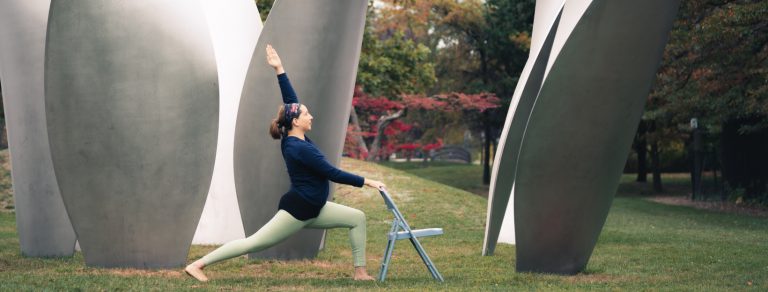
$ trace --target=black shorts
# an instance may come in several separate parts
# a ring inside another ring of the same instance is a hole
[[[301,221],[305,221],[317,217],[324,205],[318,206],[312,204],[295,192],[289,191],[281,197],[278,208],[284,210],[290,214],[295,218]]]

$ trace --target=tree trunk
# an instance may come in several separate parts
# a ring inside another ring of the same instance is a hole
[[[368,154],[369,156],[368,148],[361,134],[356,136],[356,141],[358,145],[358,150],[360,153],[360,157],[365,157],[367,160]],[[358,133],[362,132],[361,128],[359,124],[359,120],[354,106],[352,106],[350,112],[350,120],[352,124],[354,131]]]
[[[0,149],[7,149],[8,147],[8,141],[7,130],[4,113],[4,108],[2,90],[2,85],[0,85],[0,129],[2,129],[1,133],[0,134]]]
[[[636,136],[634,145],[634,149],[637,155],[637,175],[636,182],[647,182],[647,149],[648,145],[646,136],[647,128],[644,121],[641,121],[638,128]]]
[[[492,139],[491,134],[491,125],[487,122],[487,118],[484,127],[484,139],[483,172],[483,184],[488,185],[490,184],[490,148]],[[487,110],[485,114],[487,115]]]
[[[483,113],[484,141],[484,147],[482,160],[483,168],[483,185],[489,185],[491,180],[490,161],[490,147],[493,139],[492,134],[490,110]],[[490,87],[491,83],[491,79],[487,54],[483,45],[481,45],[478,50],[480,56],[482,77],[483,83],[486,87]],[[478,44],[482,44],[482,40],[478,40]]]
[[[719,192],[721,201],[726,201],[727,199],[726,193],[723,188],[722,184],[719,180],[718,175],[718,169],[716,165],[713,169],[714,183],[714,188],[716,192]]]
[[[2,129],[2,133],[0,133],[0,150],[9,148],[8,142],[7,129],[6,124],[4,118],[0,118],[0,126]]]
[[[768,160],[768,128],[748,133],[739,133],[739,128],[743,125],[748,125],[758,123],[760,118],[752,118],[727,121],[723,124],[721,137],[722,165],[722,178],[727,190],[731,192],[738,190],[744,195],[743,199],[768,201],[768,168],[765,164]]]
[[[660,153],[658,145],[658,141],[653,141],[651,144],[651,149],[650,153],[651,157],[651,164],[653,175],[652,173],[653,181],[653,188],[654,192],[659,193],[663,192],[661,177],[660,160]]]
[[[376,127],[376,135],[373,142],[371,146],[370,153],[367,160],[372,161],[376,160],[379,156],[380,146],[382,138],[383,137],[385,128],[393,121],[399,118],[405,114],[406,109],[401,109],[395,113],[385,116],[381,116],[377,122]]]
[[[693,161],[691,177],[692,189],[691,200],[703,199],[702,188],[702,173],[703,169],[702,146],[702,135],[701,130],[697,128],[693,130],[693,135],[692,152]]]

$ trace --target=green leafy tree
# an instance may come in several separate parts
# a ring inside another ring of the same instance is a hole
[[[255,0],[255,2],[259,11],[262,22],[265,22],[270,12],[275,0]]]
[[[410,93],[423,92],[435,82],[435,75],[434,66],[429,60],[430,52],[428,48],[409,39],[404,37],[403,33],[398,31],[389,36],[382,36],[374,34],[369,28],[365,31],[362,50],[358,68],[357,83],[361,85],[367,93],[377,96],[385,96],[392,99],[397,99],[401,93]]]
[[[375,96],[383,96],[392,100],[399,101],[401,95],[423,92],[433,85],[435,81],[435,75],[434,66],[430,59],[430,50],[425,46],[405,36],[404,32],[399,30],[377,31],[376,24],[381,18],[377,16],[375,5],[369,5],[360,58],[357,77],[357,83],[365,93]],[[384,139],[384,130],[394,121],[406,115],[406,108],[401,108],[397,110],[392,110],[377,118],[374,135],[370,151],[377,154]],[[358,132],[367,125],[360,126],[360,122],[367,123],[358,119],[356,110],[353,106],[351,114],[352,128]],[[378,155],[369,155],[368,160],[376,159]],[[359,137],[357,145],[366,145]],[[367,153],[368,148],[360,150]]]
[[[492,0],[488,1],[461,1],[447,9],[436,10],[444,14],[440,25],[445,26],[447,46],[442,50],[439,61],[438,76],[445,86],[457,91],[474,92],[486,91],[494,93],[501,98],[502,108],[475,113],[471,125],[476,132],[482,132],[484,139],[483,152],[483,180],[486,184],[490,183],[490,161],[492,157],[491,147],[497,140],[505,120],[511,98],[519,76],[527,60],[530,47],[530,40],[535,2],[530,0]]]
[[[446,0],[386,0],[379,12],[376,31],[380,33],[402,32],[404,36],[429,48],[431,60],[435,63],[437,81],[428,94],[437,94],[441,92],[464,92],[469,93],[492,92],[502,98],[502,108],[473,113],[468,120],[470,128],[484,137],[483,147],[484,183],[490,183],[490,173],[491,146],[496,140],[500,132],[517,79],[526,61],[530,44],[530,33],[534,8],[534,0],[495,0],[491,1],[469,0],[464,1]]]
[[[732,189],[742,189],[745,199],[753,199],[768,202],[768,170],[763,166],[768,160],[766,154],[768,147],[768,16],[768,1],[722,0],[691,0],[682,2],[679,17],[674,26],[654,88],[651,94],[644,120],[656,127],[656,131],[649,134],[651,144],[677,139],[689,139],[690,131],[687,125],[691,118],[698,118],[700,125],[708,130],[709,135],[719,137],[720,161],[723,167],[723,174]]]

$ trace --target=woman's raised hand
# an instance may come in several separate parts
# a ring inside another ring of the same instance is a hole
[[[276,51],[271,45],[272,44],[268,44],[266,48],[266,60],[269,65],[274,68],[276,72],[278,75],[284,73],[284,69],[283,68],[282,63]]]

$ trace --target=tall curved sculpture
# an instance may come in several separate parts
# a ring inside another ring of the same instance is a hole
[[[180,0],[135,0],[126,1],[52,1],[50,14],[45,69],[46,111],[52,157],[61,193],[75,230],[87,264],[91,266],[150,268],[177,267],[184,264],[209,189],[215,156],[218,118],[218,92],[216,63],[205,15],[199,2]]]
[[[486,227],[483,249],[483,255],[493,255],[497,241],[515,244],[513,204],[512,196],[519,149],[530,112],[543,80],[545,69],[550,57],[550,53],[559,22],[560,15],[565,0],[541,0],[536,2],[530,54],[529,58],[522,72],[511,102],[503,130],[501,134],[495,158],[489,191],[488,208]]]
[[[316,118],[313,130],[309,135],[331,162],[337,164],[341,155],[362,41],[367,0],[317,0],[313,1],[291,0],[277,0],[272,8],[253,55],[238,113],[235,143],[235,180],[240,207],[246,234],[251,235],[273,217],[277,209],[279,199],[289,188],[290,184],[280,150],[280,143],[269,136],[268,127],[282,102],[274,70],[265,63],[265,49],[267,44],[271,44],[277,49],[299,97],[300,101],[308,106]],[[249,256],[288,259],[316,257],[323,233],[319,230],[303,230],[277,246]]]
[[[262,27],[259,11],[253,0],[200,0],[207,17],[217,61],[219,77],[220,105],[217,152],[211,185],[202,215],[193,240],[194,244],[219,244],[245,237],[235,189],[233,158],[235,124],[241,95],[251,58]]]
[[[47,23],[50,0],[0,0],[0,78],[3,88],[3,98],[12,166],[12,174],[17,230],[23,255],[37,257],[71,256],[74,252],[76,238],[60,195],[52,164],[45,119],[43,69]]]
[[[546,73],[526,126],[519,154],[515,184],[515,207],[517,271],[569,274],[577,273],[585,268],[603,226],[617,188],[622,169],[666,43],[679,3],[673,0],[648,0],[644,1],[618,0],[566,0]]]

